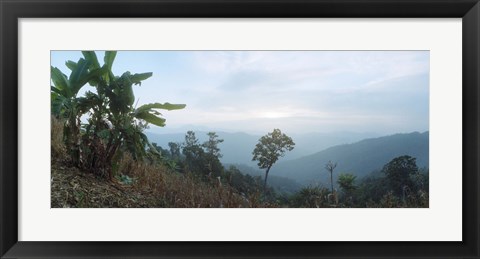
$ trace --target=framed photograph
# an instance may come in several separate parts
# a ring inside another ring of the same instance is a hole
[[[480,258],[478,141],[480,40],[480,7],[477,0],[459,1],[258,1],[44,1],[32,1],[2,1],[0,140],[1,187],[0,254],[2,258],[54,257],[143,258],[218,257],[407,258]]]

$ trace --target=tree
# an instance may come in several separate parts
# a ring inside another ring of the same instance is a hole
[[[214,132],[208,132],[207,134],[209,138],[207,141],[202,144],[203,149],[204,147],[207,163],[207,167],[209,171],[209,174],[213,174],[213,176],[219,176],[223,173],[224,169],[219,159],[219,158],[223,156],[220,154],[220,148],[217,146],[224,141],[223,139],[219,139],[217,134]]]
[[[416,164],[416,158],[406,155],[395,158],[388,163],[383,167],[382,172],[386,175],[387,181],[394,194],[398,197],[404,197],[407,190],[414,187],[414,182],[411,177],[418,173],[418,168]]]
[[[272,166],[277,162],[279,158],[284,156],[286,152],[294,149],[295,144],[292,139],[278,129],[274,129],[273,132],[261,137],[255,148],[252,153],[253,155],[252,161],[258,161],[258,166],[262,169],[266,169],[264,184],[264,190],[266,190],[268,174]]]
[[[151,77],[153,73],[132,74],[128,71],[119,76],[115,76],[111,70],[116,56],[117,51],[105,51],[104,63],[101,67],[94,51],[82,51],[83,57],[77,62],[67,61],[66,66],[72,71],[68,79],[58,68],[51,67],[53,85],[51,89],[52,103],[52,113],[58,117],[65,113],[68,119],[65,125],[66,144],[72,151],[71,158],[74,163],[98,174],[107,175],[112,179],[112,170],[114,157],[119,157],[119,150],[131,153],[135,160],[148,156],[147,149],[156,152],[155,148],[151,146],[143,130],[150,124],[161,127],[165,126],[165,119],[159,116],[158,109],[169,110],[183,109],[185,104],[156,103],[146,104],[134,109],[135,97],[133,93],[133,85],[141,85],[142,81]],[[80,88],[87,83],[95,88],[96,92],[89,91],[82,97],[76,97]],[[80,125],[80,117],[89,113],[88,124]],[[79,130],[83,125],[83,131]]]
[[[356,189],[356,187],[354,183],[357,177],[352,174],[340,174],[338,178],[337,182],[342,190],[346,193],[349,193]]]
[[[419,173],[413,176],[414,180],[417,190],[422,190],[428,192],[429,190],[429,169],[425,167],[423,168],[419,168],[418,172]]]
[[[205,148],[206,153],[214,157],[215,157],[219,158],[223,156],[220,153],[220,148],[218,148],[218,144],[222,143],[225,140],[217,138],[220,137],[214,132],[208,132],[207,134],[209,138],[208,141],[204,142],[202,146]]]
[[[194,131],[188,131],[185,136],[185,142],[183,143],[183,147],[182,152],[186,157],[187,160],[190,160],[198,158],[199,156],[203,154],[203,149],[202,149],[196,136]]]
[[[344,173],[340,174],[337,180],[337,182],[342,190],[344,194],[347,201],[349,200],[352,195],[353,191],[354,191],[358,188],[355,185],[356,176],[355,176],[352,174],[342,174]]]
[[[228,181],[228,183],[240,193],[246,196],[253,194],[259,190],[262,186],[262,178],[255,178],[248,174],[242,173],[239,169],[232,165],[227,169],[225,171],[225,177]]]
[[[182,152],[185,156],[186,162],[185,160],[187,166],[190,171],[197,172],[202,174],[206,174],[206,164],[207,164],[205,160],[204,151],[197,138],[194,131],[188,131],[185,136],[185,141],[183,144]]]
[[[104,64],[107,69],[104,73],[90,80],[89,84],[96,88],[96,94],[87,95],[83,101],[86,110],[91,111],[91,117],[86,128],[86,138],[84,138],[84,144],[87,155],[86,167],[99,174],[107,174],[112,179],[112,168],[115,158],[119,157],[119,151],[129,152],[136,161],[148,156],[147,149],[156,152],[155,148],[151,147],[147,137],[142,131],[150,124],[161,127],[165,126],[165,120],[157,110],[175,110],[185,108],[184,104],[156,103],[145,104],[135,109],[134,104],[135,98],[132,87],[153,76],[151,72],[136,74],[131,74],[128,70],[120,76],[115,76],[111,70],[116,56],[116,51],[105,51]],[[91,59],[93,68],[99,66],[95,53],[90,51],[82,54],[87,58]]]
[[[195,132],[191,131],[188,131],[185,136],[185,141],[182,146],[182,152],[185,156],[185,162],[187,169],[206,178],[204,179],[209,179],[213,176],[220,176],[223,174],[224,170],[223,166],[217,156],[220,156],[218,148],[215,143],[223,141],[217,139],[218,136],[213,132],[211,132],[209,141],[203,144],[199,144],[199,141],[195,135]]]
[[[332,195],[334,193],[333,182],[333,172],[337,165],[337,163],[334,163],[330,161],[325,165],[325,169],[330,172],[331,180],[331,191]]]
[[[180,144],[173,142],[169,142],[168,144],[170,151],[171,157],[174,159],[179,159],[180,157]]]
[[[388,182],[385,176],[381,175],[381,171],[376,172],[374,172],[366,176],[361,179],[358,186],[357,199],[357,203],[360,204],[374,203],[378,203],[382,198],[389,190]]]

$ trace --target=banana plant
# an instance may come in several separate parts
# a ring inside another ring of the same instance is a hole
[[[161,127],[165,126],[166,119],[162,118],[162,114],[157,109],[170,110],[168,111],[182,109],[187,106],[184,104],[172,104],[168,103],[152,103],[143,105],[133,110],[129,115],[129,117],[139,121],[143,121],[146,123],[141,123],[130,125],[128,129],[124,135],[125,137],[125,146],[135,159],[147,156],[146,147],[149,147],[149,149],[152,153],[156,153],[157,149],[151,145],[146,135],[142,131],[143,128],[147,126],[148,123]],[[156,155],[161,155],[157,153]]]
[[[79,99],[77,97],[79,90],[90,81],[102,75],[107,71],[107,67],[98,67],[91,69],[93,61],[89,58],[80,58],[78,62],[67,61],[66,66],[72,71],[68,77],[56,67],[51,66],[51,81],[53,84],[51,87],[51,113],[57,117],[61,117],[65,119],[64,130],[64,140],[68,150],[70,150],[73,164],[77,166],[79,165],[80,155],[79,149],[80,121],[81,114],[78,106]]]
[[[101,67],[94,51],[84,51],[82,53],[86,62],[67,62],[68,67],[74,70],[80,67],[86,68],[87,72],[82,75],[93,75],[82,79],[81,83],[86,82],[96,88],[96,93],[89,92],[76,100],[77,113],[89,113],[88,125],[85,126],[85,133],[82,139],[85,156],[84,161],[85,167],[99,174],[108,175],[111,180],[113,178],[112,171],[114,159],[119,157],[118,152],[123,151],[131,153],[135,160],[147,156],[147,147],[154,151],[143,131],[149,123],[163,128],[166,121],[158,110],[176,110],[185,108],[185,104],[153,103],[134,108],[135,97],[132,87],[153,76],[151,72],[145,73],[133,74],[127,71],[120,76],[115,76],[111,70],[116,56],[116,51],[106,51],[104,58],[104,65]],[[52,111],[54,105],[58,106],[61,99],[57,99],[57,103],[52,101]]]
[[[164,127],[166,121],[164,118],[160,117],[161,113],[157,111],[158,109],[169,110],[169,111],[174,110],[182,109],[187,106],[184,104],[172,104],[168,103],[152,103],[143,105],[133,111],[133,116],[138,119],[141,119],[147,122],[155,125],[160,127]]]

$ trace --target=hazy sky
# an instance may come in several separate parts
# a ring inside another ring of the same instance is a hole
[[[153,76],[134,88],[135,95],[139,105],[154,102],[182,103],[188,106],[183,110],[161,112],[167,120],[165,129],[152,126],[150,130],[158,133],[178,131],[184,133],[188,129],[208,129],[220,131],[243,131],[262,135],[277,127],[288,133],[349,131],[385,134],[429,130],[429,51],[119,51],[113,66],[114,74],[119,75],[126,71],[134,73],[153,72]],[[82,56],[80,51],[52,51],[52,64],[68,75],[69,71],[64,64],[66,60],[77,61]],[[103,63],[103,52],[99,51],[97,55],[101,64]],[[90,86],[84,90],[94,90]]]

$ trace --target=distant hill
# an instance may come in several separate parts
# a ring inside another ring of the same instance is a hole
[[[379,134],[371,133],[334,132],[336,133],[320,133],[292,134],[291,136],[296,144],[295,149],[287,153],[285,157],[281,158],[281,161],[289,160],[298,158],[315,153],[324,149],[337,145],[351,143],[367,138],[375,137]],[[223,143],[219,144],[220,151],[223,156],[221,159],[221,163],[238,164],[243,164],[256,167],[256,163],[252,161],[252,152],[256,144],[261,136],[249,134],[241,132],[233,133],[217,131],[219,138],[224,139]],[[168,142],[184,142],[185,133],[174,133],[160,134],[146,131],[146,133],[150,141],[155,143],[168,150]],[[207,140],[207,131],[195,131],[196,136],[201,143]]]
[[[383,166],[394,158],[403,155],[409,155],[417,159],[417,165],[419,168],[428,167],[429,155],[429,132],[420,133],[415,132],[407,134],[399,134],[388,136],[363,140],[352,144],[348,144],[331,147],[317,153],[288,161],[280,161],[272,167],[270,175],[272,175],[291,178],[302,184],[311,184],[318,183],[325,184],[329,183],[329,174],[324,168],[326,163],[330,160],[337,163],[338,165],[334,172],[334,177],[341,173],[351,173],[360,178],[375,170],[381,170]]]

